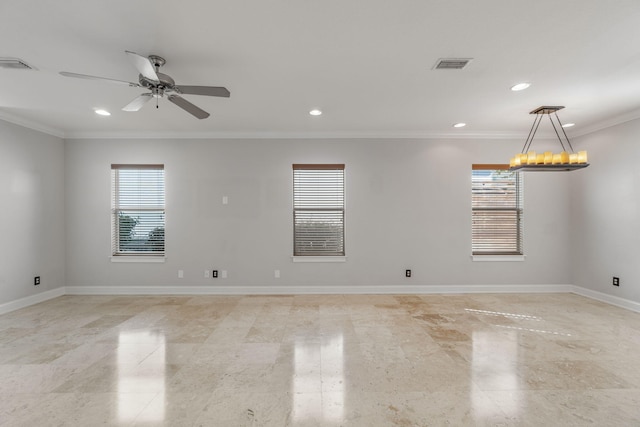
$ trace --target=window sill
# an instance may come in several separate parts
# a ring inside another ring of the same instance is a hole
[[[111,262],[114,263],[164,263],[166,259],[164,256],[111,256]]]
[[[347,258],[346,256],[293,256],[291,260],[295,263],[337,263],[346,262]]]
[[[472,261],[475,262],[521,262],[525,261],[525,255],[471,255]]]

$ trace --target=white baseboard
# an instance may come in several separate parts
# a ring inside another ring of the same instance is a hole
[[[23,308],[43,302],[54,298],[65,295],[65,287],[60,287],[55,289],[43,292],[6,303],[0,305],[0,315]]]
[[[573,286],[573,290],[570,292],[583,296],[606,303],[623,308],[636,312],[640,312],[640,303],[636,302],[630,300],[607,294],[600,292],[577,286]]]
[[[492,293],[572,293],[630,310],[636,312],[640,312],[640,303],[573,285],[556,284],[558,285],[441,285],[365,286],[236,286],[209,287],[203,286],[74,286],[62,287],[6,303],[0,305],[0,315],[36,304],[64,295],[286,295],[369,294],[469,294]]]
[[[360,286],[353,285],[349,286],[199,286],[69,286],[65,288],[68,295],[287,295],[298,294],[302,295],[351,294],[453,294],[476,293],[569,293],[573,291],[573,285],[444,285]]]

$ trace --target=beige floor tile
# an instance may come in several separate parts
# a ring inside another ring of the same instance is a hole
[[[90,426],[104,424],[122,426],[402,426],[527,426],[640,425],[640,314],[570,294],[485,294],[479,295],[171,296],[66,296],[0,316],[0,426]]]

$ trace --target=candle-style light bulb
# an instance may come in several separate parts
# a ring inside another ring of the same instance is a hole
[[[587,151],[579,151],[578,154],[578,163],[582,163],[583,164],[588,162]]]

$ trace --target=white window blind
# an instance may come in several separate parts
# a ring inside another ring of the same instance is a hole
[[[165,249],[165,190],[164,165],[111,165],[112,183],[112,256],[123,256],[132,255],[163,256]]]
[[[473,164],[472,169],[472,255],[523,255],[523,250],[523,177],[521,173],[508,171],[509,165],[483,165]]]
[[[345,256],[344,228],[344,208],[345,204],[344,191],[344,164],[293,164],[293,207],[294,229],[294,256]]]

